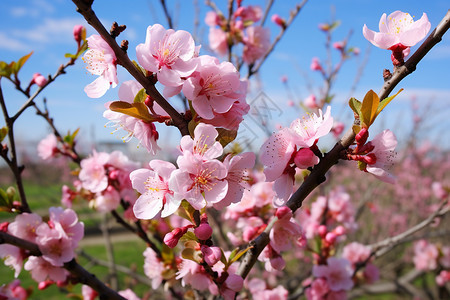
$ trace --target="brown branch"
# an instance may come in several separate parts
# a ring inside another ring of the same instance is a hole
[[[286,205],[294,212],[301,207],[304,200],[315,188],[325,181],[325,176],[327,172],[333,165],[337,163],[340,158],[340,153],[351,145],[354,141],[355,135],[351,127],[333,148],[330,152],[326,153],[321,161],[315,166],[310,174],[296,192],[291,196]],[[413,71],[418,63],[432,47],[439,42],[444,34],[450,28],[450,9],[436,28],[410,58],[406,61],[405,66],[400,67],[394,74],[393,78],[385,82],[382,89],[378,95],[380,99],[385,99],[401,80]],[[263,233],[262,233],[255,239],[249,243],[253,248],[246,253],[243,261],[240,266],[237,274],[245,278],[255,263],[258,257],[269,241],[268,233],[273,225],[275,218],[273,218],[271,222]]]
[[[164,13],[168,23],[169,28],[173,28],[173,22],[171,17],[168,11],[167,6],[165,0],[160,0],[160,2],[163,8]]]
[[[258,64],[254,67],[250,68],[246,78],[250,78],[253,74],[257,73],[267,58],[272,52],[285,33],[288,28],[294,20],[308,0],[303,0],[301,3],[296,5],[295,10],[291,11],[290,16],[287,22],[286,21],[286,26],[282,28],[280,32],[271,45],[264,56],[260,59]]]
[[[260,25],[263,26],[264,26],[266,20],[269,14],[271,8],[274,2],[274,0],[269,0],[267,4],[262,18],[261,21]]]
[[[126,300],[115,291],[111,289],[107,286],[100,280],[94,275],[90,273],[75,261],[77,260],[73,259],[71,261],[64,263],[64,268],[77,278],[80,282],[89,286],[95,290],[99,293],[100,299],[115,299]],[[0,230],[0,244],[8,244],[16,246],[22,249],[27,250],[30,255],[35,256],[43,256],[37,245],[23,239],[18,238]]]
[[[159,92],[151,81],[139,70],[135,66],[126,53],[109,33],[100,21],[91,7],[92,1],[80,0],[72,0],[77,7],[77,11],[82,14],[85,19],[100,35],[111,48],[114,52],[117,58],[117,62],[125,68],[145,89],[147,94],[155,100],[171,117],[174,125],[178,128],[182,135],[187,135],[189,134],[187,121],[183,117]]]

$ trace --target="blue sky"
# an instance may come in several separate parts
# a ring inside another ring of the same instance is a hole
[[[383,83],[381,75],[384,68],[392,68],[389,51],[371,47],[361,34],[364,23],[371,29],[378,31],[378,22],[382,14],[400,10],[408,12],[417,19],[426,11],[433,30],[450,7],[448,0],[418,1],[405,0],[389,1],[366,0],[316,1],[310,0],[304,8],[261,70],[258,82],[251,82],[252,93],[248,102],[262,90],[282,111],[272,122],[287,125],[301,113],[285,105],[289,98],[280,81],[280,76],[287,75],[298,99],[307,97],[310,93],[306,83],[311,83],[313,93],[321,83],[320,77],[308,70],[312,56],[317,56],[323,60],[327,57],[324,48],[325,37],[318,28],[318,24],[334,18],[341,21],[341,25],[334,33],[335,42],[353,32],[349,44],[361,48],[361,55],[345,64],[333,89],[336,95],[332,110],[337,118],[347,122],[344,118],[350,110],[343,107],[365,53],[370,46],[370,56],[353,97],[361,99],[370,88],[378,92]],[[69,0],[24,0],[20,1],[2,1],[0,5],[0,60],[10,62],[34,50],[34,53],[21,72],[22,82],[28,82],[35,71],[45,75],[54,73],[60,64],[65,63],[64,53],[74,52],[75,44],[71,33],[75,23],[87,26],[88,36],[95,33],[75,10],[75,5]],[[444,131],[450,124],[448,117],[450,100],[450,33],[442,41],[418,66],[417,70],[398,86],[405,89],[377,125],[380,129],[386,125],[405,134],[410,126],[410,98],[416,96],[421,110],[431,105],[432,109],[426,117],[431,130],[431,139],[442,138]],[[105,102],[117,99],[118,88],[109,90],[105,96],[99,99],[89,99],[82,88],[96,78],[86,72],[84,64],[81,60],[44,91],[37,100],[40,104],[43,97],[47,98],[49,110],[58,126],[63,132],[81,127],[81,137],[86,141],[118,140],[121,135],[110,135],[111,129],[103,127],[106,121],[102,116]],[[158,1],[135,0],[126,2],[117,0],[103,1],[95,0],[93,8],[108,29],[113,21],[128,25],[126,30],[119,39],[128,39],[130,44],[129,56],[135,60],[135,46],[144,42],[146,27],[158,22],[168,27]],[[31,109],[17,122],[16,129],[19,139],[39,140],[48,133],[48,126]],[[195,7],[191,1],[167,1],[171,13],[176,21],[176,29],[193,30]],[[2,86],[9,110],[12,114],[26,99],[15,91],[9,82],[2,80]],[[200,54],[207,54],[207,27],[203,25],[204,16],[208,9],[198,0],[201,5],[199,17],[200,24],[199,39],[204,46]],[[287,17],[295,2],[277,0],[271,12]],[[272,38],[278,34],[278,28],[269,21]],[[248,120],[248,127],[253,128],[257,137],[264,134]],[[131,78],[120,69],[119,80],[123,81]],[[243,4],[257,4],[264,5],[265,1],[253,1],[243,0]],[[217,0],[218,6],[225,10],[225,1]],[[169,133],[174,139],[178,139],[177,133]],[[2,127],[5,121],[0,121]]]

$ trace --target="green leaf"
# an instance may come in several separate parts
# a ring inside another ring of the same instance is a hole
[[[134,103],[144,103],[147,97],[147,95],[144,88],[142,88],[136,95],[134,99]]]
[[[379,104],[376,112],[375,117],[376,118],[381,111],[396,97],[399,93],[403,91],[403,89],[400,89],[396,94],[382,100]]]
[[[9,209],[10,205],[10,203],[8,195],[3,189],[0,189],[0,207],[4,207]]]
[[[233,258],[230,257],[229,261],[229,265],[230,265],[236,261],[240,259],[239,258],[243,256],[249,249],[253,248],[253,246],[250,246],[245,249],[241,250],[238,252],[237,252]]]
[[[64,55],[64,57],[69,58],[77,58],[77,56],[73,54],[67,53]]]
[[[198,239],[193,232],[189,231],[185,233],[180,239],[181,242],[194,241],[198,242]]]
[[[12,74],[12,70],[10,66],[5,62],[4,61],[0,61],[0,77],[5,77],[10,78],[11,72]]]
[[[25,63],[33,53],[33,51],[28,54],[20,58],[14,65],[13,71],[16,76]]]
[[[5,127],[0,128],[0,142],[2,142],[8,133],[8,127],[5,126]]]
[[[222,249],[223,248],[219,248],[221,252],[221,254],[220,261],[226,266],[228,266],[228,264],[225,254]]]
[[[369,128],[375,119],[378,107],[380,101],[378,96],[373,90],[369,90],[365,96],[361,106],[361,113],[360,117],[362,126],[365,127]]]
[[[195,210],[190,204],[190,203],[185,200],[182,200],[181,205],[181,207],[184,209],[179,209],[177,210],[177,214],[181,217],[182,217],[191,222],[194,223],[194,219],[193,215],[195,211]]]
[[[354,113],[360,117],[361,113],[361,105],[362,105],[360,101],[355,98],[352,97],[349,101],[349,105],[351,109],[352,109]]]
[[[148,75],[146,70],[139,65],[135,60],[132,60],[132,62],[139,71],[146,77],[148,76],[146,75]]]
[[[184,259],[188,259],[193,261],[199,263],[201,262],[201,258],[199,255],[198,251],[192,248],[185,248],[184,250],[183,248],[181,255]]]
[[[221,144],[224,147],[233,141],[234,141],[237,135],[237,131],[235,130],[229,130],[222,128],[216,128],[216,129],[218,132],[218,140]]]
[[[110,104],[109,109],[113,111],[122,113],[142,120],[145,122],[153,122],[158,120],[150,114],[147,107],[144,103],[130,103],[123,101],[115,101]]]

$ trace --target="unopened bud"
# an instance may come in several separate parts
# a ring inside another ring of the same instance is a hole
[[[204,260],[209,266],[213,266],[214,265],[220,260],[222,253],[219,247],[210,247],[202,245],[201,250],[203,257]]]
[[[39,73],[35,73],[33,76],[32,81],[31,79],[31,84],[35,83],[36,84],[40,87],[42,87],[46,85],[48,81],[46,78]]]
[[[319,58],[315,57],[313,57],[312,61],[310,66],[311,70],[316,71],[321,71],[323,70],[321,65],[320,62]]]
[[[188,227],[183,227],[179,228],[176,228],[170,232],[165,235],[164,239],[164,243],[170,248],[175,248],[177,245],[179,240],[187,231]]]
[[[74,38],[78,45],[80,45],[82,41],[84,41],[86,38],[86,29],[84,26],[80,25],[75,25],[73,29],[73,32]]]
[[[320,159],[316,156],[312,150],[308,148],[301,148],[296,154],[294,160],[294,162],[298,168],[303,169],[307,169],[305,168],[311,167],[319,163]]]
[[[335,240],[336,242],[337,235],[335,233],[331,232],[330,232],[328,233],[327,233],[325,237],[325,241],[330,244],[334,244]]]
[[[342,225],[340,225],[336,227],[333,232],[338,236],[344,235],[346,232],[345,226],[344,228]]]
[[[279,14],[273,14],[271,18],[272,22],[273,22],[278,25],[284,29],[286,28],[286,24],[285,20],[278,15]]]
[[[281,219],[285,217],[288,213],[292,213],[292,211],[289,207],[285,206],[283,206],[279,208],[276,211],[275,216],[279,219]]]
[[[38,284],[38,288],[39,290],[43,290],[47,288],[53,284],[55,283],[51,280],[45,280],[47,281],[43,281]]]
[[[368,128],[364,127],[361,128],[361,129],[355,137],[355,139],[358,145],[362,145],[361,146],[365,144],[369,135]]]
[[[243,283],[244,281],[242,277],[236,274],[230,274],[225,281],[226,286],[230,289],[236,292],[239,292],[243,287]]]
[[[211,227],[208,223],[201,223],[198,227],[194,229],[194,232],[198,239],[199,238],[201,240],[206,240],[210,238],[212,234],[213,231]]]
[[[320,237],[322,237],[322,238],[326,236],[324,235],[326,235],[328,231],[326,226],[324,225],[320,225],[317,229],[317,231]]]

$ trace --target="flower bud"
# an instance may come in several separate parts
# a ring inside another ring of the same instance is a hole
[[[337,236],[335,233],[331,232],[327,233],[325,237],[325,241],[330,244],[334,244],[336,240]]]
[[[230,274],[226,280],[225,281],[226,286],[230,289],[236,292],[239,292],[243,287],[243,283],[244,281],[242,277],[236,274]]]
[[[75,25],[73,29],[73,32],[74,38],[78,45],[80,45],[82,41],[84,41],[86,38],[86,29],[84,26],[80,25]]]
[[[333,232],[338,236],[344,235],[346,233],[346,229],[341,225],[340,225],[336,227]]]
[[[367,139],[369,135],[368,128],[364,127],[362,127],[360,131],[356,134],[355,139],[358,145],[364,145],[367,140]]]
[[[8,227],[9,223],[10,222],[4,222],[0,223],[0,231],[3,232],[7,232]]]
[[[35,73],[33,76],[32,81],[31,79],[31,84],[36,84],[40,87],[42,87],[46,85],[48,81],[46,78],[39,73]]]
[[[311,167],[319,163],[319,158],[315,155],[313,151],[308,148],[301,148],[296,154],[294,160],[294,162],[298,168],[303,169],[307,169],[305,168]]]
[[[45,280],[47,281],[43,281],[38,284],[38,289],[40,290],[44,290],[53,284],[55,283],[51,280]]]
[[[342,51],[344,49],[345,43],[342,41],[337,41],[339,42],[334,42],[333,44],[333,48],[338,49],[336,50]]]
[[[306,107],[310,109],[314,109],[318,108],[315,95],[312,94],[306,98],[303,103]]]
[[[319,58],[315,57],[313,57],[310,67],[311,70],[316,71],[321,71],[323,70],[321,65],[320,62]]]
[[[276,270],[283,270],[285,268],[286,264],[286,263],[282,257],[280,256],[275,256],[270,259],[270,263],[273,269],[274,268]]]
[[[286,24],[285,20],[278,15],[279,14],[273,14],[271,18],[272,22],[273,22],[278,25],[284,29],[286,28]]]
[[[213,231],[211,227],[208,223],[201,223],[198,227],[194,229],[194,232],[198,239],[199,238],[201,240],[206,240],[210,238],[212,234]]]
[[[222,253],[219,247],[210,247],[202,245],[201,250],[203,257],[204,260],[208,265],[212,266],[214,265],[220,260]]]
[[[320,225],[317,229],[317,231],[319,235],[319,236],[323,238],[327,233],[327,227],[324,225]]]
[[[164,242],[169,248],[173,248],[177,246],[179,240],[187,231],[188,227],[183,227],[179,228],[176,228],[164,236]]]
[[[276,211],[275,215],[278,219],[282,219],[284,217],[289,213],[292,213],[292,211],[289,207],[285,206],[281,206],[283,207],[279,207]]]

